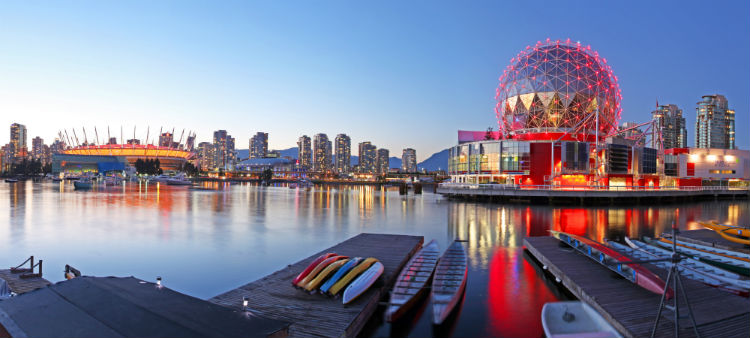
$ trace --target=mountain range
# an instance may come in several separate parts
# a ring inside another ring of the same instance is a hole
[[[418,163],[418,169],[424,169],[428,171],[441,170],[446,170],[448,165],[449,149],[445,149],[433,154],[424,161]],[[296,147],[286,149],[278,150],[281,157],[289,157],[294,159],[298,159],[298,148]],[[389,157],[389,168],[401,168],[402,162],[401,158],[397,157]],[[249,157],[249,149],[239,149],[236,156],[240,159],[245,159]],[[358,164],[358,156],[352,155],[351,158],[351,165],[355,165]]]

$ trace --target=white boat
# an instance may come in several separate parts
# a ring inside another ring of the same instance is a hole
[[[587,304],[579,301],[566,301],[564,302],[554,302],[546,303],[543,307],[541,316],[543,328],[547,338],[571,338],[575,337],[588,338],[622,337],[599,313]]]
[[[167,183],[167,179],[168,181],[171,177],[167,175],[162,175],[164,174],[160,175],[159,175],[151,177],[148,179],[149,183]]]
[[[167,179],[166,182],[169,185],[191,185],[194,183],[193,182],[186,178],[185,173],[181,173]]]
[[[372,285],[382,274],[384,270],[383,264],[379,262],[376,262],[369,268],[352,282],[345,290],[343,296],[343,304],[348,304],[359,297],[362,294],[369,289]]]

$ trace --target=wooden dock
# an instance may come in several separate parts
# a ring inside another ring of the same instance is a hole
[[[727,240],[715,233],[715,231],[708,229],[701,229],[697,230],[680,231],[676,236],[678,240],[696,244],[710,246],[722,249],[736,251],[748,254],[750,254],[750,250],[747,246]],[[666,233],[661,235],[664,237],[671,237],[671,235]]]
[[[263,278],[209,299],[212,303],[235,308],[240,307],[243,297],[248,297],[250,309],[263,316],[291,323],[289,329],[289,335],[296,337],[354,337],[359,333],[377,308],[378,304],[393,284],[399,272],[409,259],[422,245],[424,237],[416,236],[373,234],[363,233],[313,255]],[[358,299],[345,307],[339,299],[334,299],[318,294],[312,295],[292,287],[291,282],[302,270],[318,256],[329,252],[350,256],[374,257],[384,264],[384,272],[381,278],[382,283],[377,283]]]
[[[646,337],[650,336],[661,296],[643,289],[620,277],[601,265],[569,248],[553,237],[533,237],[524,239],[525,248],[574,295],[594,308],[625,337]],[[701,337],[747,337],[750,332],[750,300],[712,288],[701,283],[682,277],[682,281],[692,307]],[[673,313],[665,309],[657,331],[657,337],[674,336]],[[680,320],[680,337],[695,337],[693,329],[688,318]],[[664,279],[668,271],[648,265],[649,269]],[[679,308],[686,309],[682,301]]]
[[[0,272],[0,278],[4,279],[8,284],[11,291],[19,295],[28,292],[41,288],[45,287],[51,284],[48,280],[40,277],[28,278],[23,279],[19,277],[24,273],[11,273],[11,269],[2,269]]]

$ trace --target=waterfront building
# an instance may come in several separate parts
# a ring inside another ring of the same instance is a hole
[[[160,133],[158,144],[161,147],[172,147],[173,143],[173,134],[169,132],[165,132],[161,134]]]
[[[297,143],[298,147],[298,161],[299,161],[298,165],[301,170],[307,170],[311,169],[312,165],[312,160],[311,139],[306,135],[304,135],[299,138]]]
[[[704,95],[701,101],[697,103],[696,111],[697,115],[696,120],[696,148],[710,148],[735,149],[735,111],[728,108],[728,100],[722,95],[717,94],[713,95]]]
[[[216,163],[214,161],[216,157],[215,155],[216,147],[213,143],[209,142],[199,142],[197,150],[197,167],[201,170],[208,171],[212,170],[216,167]]]
[[[253,174],[259,174],[268,169],[272,170],[276,176],[294,172],[294,164],[292,160],[281,158],[251,158],[246,160],[242,161],[237,164],[237,170],[241,172]]]
[[[228,134],[226,130],[218,130],[214,132],[213,137],[214,151],[213,166],[212,170],[216,170],[220,169],[231,170],[234,164],[235,159],[236,159],[234,138]]]
[[[410,173],[417,173],[417,167],[416,150],[411,148],[407,148],[402,150],[402,171]]]
[[[358,165],[359,173],[376,173],[377,148],[368,141],[359,143],[358,148],[359,148],[358,157],[359,162]]]
[[[26,126],[18,123],[12,123],[10,129],[10,142],[13,146],[14,152],[14,158],[19,159],[26,158],[28,149],[27,144],[27,131]]]
[[[337,173],[342,174],[346,174],[350,172],[351,160],[351,141],[350,137],[345,134],[338,134],[335,139],[335,169]]]
[[[250,139],[249,150],[249,158],[263,158],[267,157],[268,151],[268,133],[259,132]]]
[[[326,134],[322,133],[314,135],[313,142],[313,162],[312,167],[313,171],[320,172],[326,172],[332,170],[332,156],[331,149],[332,151],[331,143],[328,138]]]
[[[663,148],[661,148],[658,137],[652,137],[652,142],[650,147],[656,149],[687,148],[687,132],[685,120],[682,110],[672,103],[666,105],[658,105],[656,110],[652,111],[652,119],[654,123],[654,131],[661,134],[661,143],[663,143]]]
[[[195,148],[195,145],[196,135],[193,133],[189,133],[185,144],[185,150],[193,152]]]
[[[379,148],[381,149],[377,149],[376,172],[379,174],[387,174],[390,168],[389,161],[389,150],[384,148]]]
[[[704,148],[674,148],[666,150],[664,175],[669,179],[668,185],[677,186],[701,186],[734,185],[750,181],[750,151],[734,149]]]
[[[44,152],[44,143],[42,138],[38,136],[32,139],[31,158],[37,160],[43,160]]]
[[[13,143],[9,143],[0,148],[0,154],[1,152],[0,161],[0,172],[5,172],[10,171],[15,158],[15,149]]]
[[[60,153],[66,149],[67,147],[65,143],[59,139],[55,139],[55,140],[50,147],[50,151],[53,155],[54,154]]]

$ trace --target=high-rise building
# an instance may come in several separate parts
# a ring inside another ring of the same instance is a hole
[[[376,169],[377,173],[383,174],[387,174],[390,168],[389,163],[389,150],[384,148],[381,148],[377,150],[377,154]]]
[[[194,133],[189,133],[188,137],[187,137],[185,146],[185,150],[190,151],[192,152],[195,148],[195,144],[196,136]]]
[[[297,143],[298,147],[298,152],[299,168],[302,170],[309,170],[312,166],[312,162],[311,139],[306,135],[304,135],[299,138]]]
[[[682,110],[672,103],[666,105],[658,105],[656,110],[652,111],[652,119],[655,124],[653,127],[655,132],[660,133],[663,145],[663,149],[680,148],[687,148],[687,132],[685,120],[682,114]],[[655,136],[652,139],[651,148],[660,149],[659,138]]]
[[[214,144],[210,142],[201,142],[198,146],[197,151],[197,155],[198,159],[197,164],[200,170],[213,170],[216,166],[214,161],[215,159],[215,152],[216,148]]]
[[[626,122],[621,124],[618,128],[624,138],[631,140],[639,147],[645,147],[645,136],[643,136],[643,131],[639,128],[635,127],[638,125],[634,122]]]
[[[36,160],[41,160],[43,159],[44,151],[44,143],[42,138],[38,136],[34,138],[33,137],[32,142],[31,157]]]
[[[350,137],[345,134],[338,134],[335,139],[335,168],[336,172],[341,174],[345,174],[350,172],[351,162],[351,141]]]
[[[10,128],[10,143],[13,144],[14,150],[15,151],[14,156],[16,158],[25,158],[27,155],[27,130],[25,126],[17,123],[13,123]]]
[[[408,172],[410,173],[417,172],[416,150],[411,148],[403,149],[402,158],[402,171]]]
[[[10,171],[14,162],[15,158],[15,148],[13,143],[8,143],[0,149],[0,153],[2,153],[0,160],[0,168],[2,172],[6,172]]]
[[[66,144],[62,141],[59,139],[55,139],[55,140],[50,147],[50,151],[52,154],[56,154],[60,153],[64,150],[66,149]]]
[[[159,143],[158,145],[162,147],[172,147],[173,143],[173,134],[169,132],[163,132],[159,137]]]
[[[314,135],[313,142],[313,171],[321,172],[330,171],[332,168],[332,164],[331,143],[328,138],[326,134],[322,133]]]
[[[373,145],[368,141],[365,142],[360,142],[358,146],[359,148],[359,154],[358,152],[359,159],[358,168],[360,173],[376,173],[377,150],[376,146]]]
[[[117,143],[117,138],[115,137],[110,137],[108,143],[110,145],[116,145]]]
[[[728,100],[722,95],[717,94],[715,95],[704,95],[701,101],[697,103],[696,111],[697,115],[696,122],[696,148],[710,148],[735,149],[735,111],[728,108]]]
[[[214,169],[224,168],[224,170],[233,168],[235,157],[235,139],[224,130],[216,130],[213,135],[213,143],[215,148],[214,153],[214,160],[213,158]]]
[[[249,148],[249,158],[263,158],[267,157],[268,151],[268,133],[259,132],[250,139]]]

